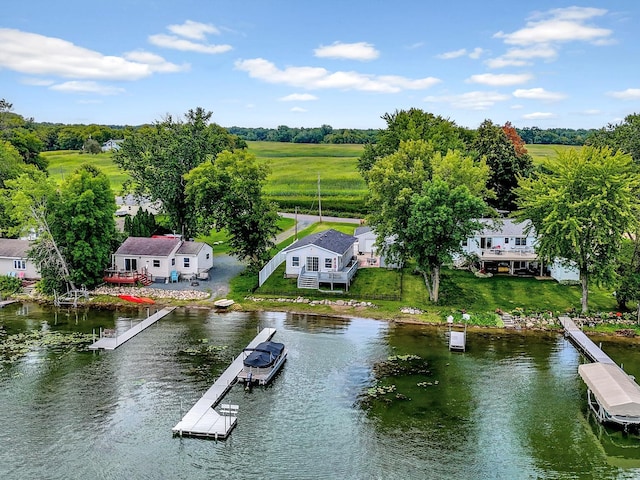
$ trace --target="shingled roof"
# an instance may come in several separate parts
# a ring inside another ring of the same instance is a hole
[[[30,242],[27,240],[12,239],[8,239],[2,238],[0,241],[0,257],[7,258],[22,259],[27,257],[27,253],[30,247]]]
[[[284,251],[288,251],[295,250],[308,245],[313,245],[318,247],[341,255],[352,245],[357,241],[356,237],[339,232],[333,229],[330,229],[310,235],[299,240],[284,249]]]
[[[115,252],[116,255],[157,256],[167,256],[172,253],[175,248],[181,241],[179,238],[173,237],[157,237],[153,238],[143,237],[128,237]]]

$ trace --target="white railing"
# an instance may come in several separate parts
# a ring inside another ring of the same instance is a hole
[[[259,273],[259,286],[262,286],[270,276],[286,259],[286,254],[284,251],[280,251],[263,267]]]

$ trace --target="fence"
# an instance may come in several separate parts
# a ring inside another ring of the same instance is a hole
[[[273,272],[284,262],[286,258],[286,254],[282,251],[280,251],[260,270],[259,275],[259,287],[263,285]]]

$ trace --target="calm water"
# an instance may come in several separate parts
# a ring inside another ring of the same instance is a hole
[[[368,319],[343,319],[275,313],[219,315],[211,312],[178,310],[112,353],[34,351],[0,372],[0,479],[69,479],[274,478],[417,479],[640,478],[640,443],[637,437],[629,437],[597,426],[586,410],[584,387],[576,372],[581,356],[560,337],[553,335],[507,335],[469,334],[467,354],[450,354],[444,330],[392,325]],[[172,437],[172,428],[261,327],[276,327],[276,340],[286,343],[290,352],[287,364],[271,386],[247,392],[236,385],[224,400],[240,405],[239,424],[226,442]],[[127,329],[138,313],[91,312],[67,315],[33,305],[0,309],[0,321],[10,334],[37,328],[90,333],[96,327]],[[417,354],[428,360],[432,375],[391,380],[407,399],[362,408],[360,400],[373,381],[372,366],[392,354]],[[636,345],[611,343],[602,348],[640,379],[640,354]],[[202,358],[179,352],[205,345],[227,347],[213,363],[203,364]],[[435,384],[427,387],[416,386],[425,379]]]

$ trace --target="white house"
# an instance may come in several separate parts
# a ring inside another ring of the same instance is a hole
[[[282,250],[286,255],[285,277],[290,278],[298,278],[298,288],[318,288],[321,283],[330,284],[332,289],[335,284],[344,284],[347,290],[358,267],[355,248],[356,237],[339,232],[333,229],[329,229],[303,238]]]
[[[160,201],[154,202],[144,197],[132,194],[128,194],[124,196],[116,196],[115,201],[118,208],[114,215],[121,217],[128,215],[135,216],[140,209],[144,209],[153,215],[157,215],[161,209]]]
[[[40,279],[40,275],[35,265],[31,260],[27,258],[27,253],[30,247],[30,241],[24,240],[0,238],[0,275],[8,275],[23,279]]]
[[[123,141],[124,140],[118,140],[110,139],[102,144],[101,148],[102,152],[113,151],[118,151],[121,147],[119,143]]]
[[[360,267],[378,267],[399,268],[399,266],[394,264],[389,264],[384,256],[378,254],[375,244],[377,240],[377,234],[368,226],[363,226],[355,228],[354,235],[357,238],[357,242],[355,246]],[[391,244],[392,240],[387,240],[387,244]]]
[[[479,219],[486,227],[462,243],[463,253],[470,255],[477,255],[482,270],[491,273],[502,273],[516,275],[550,276],[558,281],[574,280],[578,278],[578,270],[563,266],[560,262],[555,261],[548,265],[539,258],[535,250],[537,239],[534,228],[530,228],[529,219],[517,224],[513,219],[503,218],[499,219]]]
[[[105,272],[104,282],[118,284],[133,284],[139,282],[148,284],[152,281],[161,282],[177,281],[181,279],[208,279],[208,273],[213,265],[213,251],[210,245],[200,242],[184,241],[178,236],[155,236],[150,238],[144,237],[128,237],[112,256],[112,267]]]

